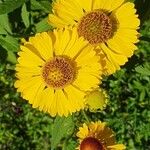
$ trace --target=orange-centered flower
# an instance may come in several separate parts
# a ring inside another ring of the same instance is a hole
[[[125,0],[62,0],[56,0],[53,4],[53,14],[49,14],[48,22],[55,27],[60,28],[67,26],[75,26],[77,29],[78,36],[83,38],[89,42],[89,44],[93,46],[98,54],[98,55],[103,53],[105,55],[106,65],[104,69],[104,74],[112,74],[128,61],[128,58],[132,56],[134,52],[137,48],[135,44],[138,42],[138,34],[137,30],[139,27],[140,22],[136,13],[136,9],[134,8],[134,4],[130,2],[126,2]]]
[[[81,37],[79,39],[75,28],[71,29],[66,29],[54,30],[54,32],[45,32],[36,34],[34,37],[30,37],[28,41],[21,46],[21,51],[17,54],[19,54],[18,63],[16,67],[16,75],[18,79],[15,84],[15,86],[20,93],[23,98],[29,101],[32,105],[34,107],[49,113],[52,116],[60,115],[61,116],[66,116],[81,109],[85,108],[85,100],[86,92],[98,87],[100,80],[102,72],[101,71],[101,67],[99,64],[99,58],[96,54],[92,47]]]

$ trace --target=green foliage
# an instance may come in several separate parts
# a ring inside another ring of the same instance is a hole
[[[52,30],[52,29],[51,25],[50,27],[47,21],[47,16],[46,18],[42,18],[44,19],[42,20],[38,23],[37,23],[35,27],[37,32],[41,32],[45,31]]]
[[[61,139],[69,136],[73,133],[74,129],[74,123],[72,117],[73,116],[68,116],[70,117],[65,118],[67,117],[57,117],[55,120],[53,125],[52,126],[51,135],[52,133],[51,144],[51,148],[52,150],[56,148],[59,144]]]
[[[15,71],[14,71],[20,40],[23,38],[27,39],[28,37],[33,35],[38,32],[52,30],[52,27],[47,24],[47,16],[51,9],[51,0],[0,0],[0,149],[5,150],[5,149],[14,150],[42,150],[74,150],[79,145],[75,134],[79,125],[86,121],[84,115],[80,112],[66,118],[65,117],[61,118],[60,117],[52,118],[47,114],[34,109],[24,100],[19,95],[13,85],[15,80]],[[110,97],[109,103],[104,112],[92,113],[87,112],[87,118],[91,121],[98,120],[107,121],[116,133],[117,140],[121,143],[125,143],[128,150],[146,150],[150,149],[150,91],[149,93],[150,85],[150,43],[149,39],[150,33],[149,9],[149,0],[135,0],[136,6],[142,20],[142,24],[140,32],[141,36],[141,41],[138,45],[139,48],[135,54],[121,70],[116,72],[114,75],[104,78],[101,86],[107,90]]]
[[[0,43],[2,47],[8,51],[17,52],[19,48],[19,44],[17,39],[12,37],[8,35],[4,36],[0,36]]]
[[[14,10],[22,5],[25,1],[26,0],[6,0],[4,1],[0,0],[0,14],[4,14],[12,12]]]
[[[150,6],[150,1],[148,0],[135,0],[135,4],[138,11],[139,16],[142,24],[145,22],[143,21],[150,19],[150,8],[149,10]]]
[[[144,76],[150,76],[150,65],[148,63],[144,63],[146,64],[138,66],[135,68],[136,72],[137,72]]]
[[[0,24],[0,34],[2,34],[6,35],[8,33],[12,33],[9,22],[8,15],[6,14],[2,14],[4,15],[0,15],[0,21],[1,19]]]
[[[26,4],[25,3],[22,7],[22,9],[21,13],[22,19],[26,28],[28,28],[30,25],[30,17],[29,19],[30,15],[30,14],[27,10]]]

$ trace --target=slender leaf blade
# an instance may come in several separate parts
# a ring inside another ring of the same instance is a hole
[[[22,5],[24,5],[22,4],[26,1],[24,0],[7,0],[1,3],[0,4],[0,14],[6,14],[11,12],[16,9]]]
[[[26,4],[23,4],[21,13],[22,19],[24,23],[24,24],[26,27],[27,29],[30,25],[29,14],[29,12],[27,11]]]

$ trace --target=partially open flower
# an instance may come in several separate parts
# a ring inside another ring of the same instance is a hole
[[[108,100],[108,96],[105,90],[98,88],[93,90],[89,92],[88,92],[85,98],[85,102],[90,111],[95,111],[102,110],[106,107]]]
[[[82,128],[81,126],[77,134],[78,139],[79,137],[80,144],[78,148],[80,150],[122,150],[126,149],[125,145],[121,144],[116,144],[116,141],[114,136],[114,132],[108,127],[107,127],[105,122],[101,122],[100,121],[96,122],[92,122],[88,124],[88,125],[84,123]]]

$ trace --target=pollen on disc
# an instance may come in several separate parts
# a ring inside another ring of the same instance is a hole
[[[47,62],[43,68],[42,74],[43,78],[47,85],[54,88],[54,89],[57,88],[63,88],[67,85],[72,83],[74,81],[76,74],[76,70],[75,63],[70,59],[66,57],[61,56],[57,56],[53,58]]]
[[[82,17],[78,24],[78,34],[79,36],[83,36],[86,40],[88,40],[90,44],[96,44],[104,42],[108,40],[112,35],[113,28],[112,21],[112,20],[108,14],[100,10],[95,10],[97,11],[93,11],[86,14]]]

